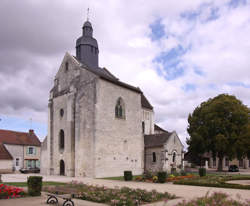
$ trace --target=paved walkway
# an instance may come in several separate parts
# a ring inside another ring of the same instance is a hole
[[[126,186],[132,188],[138,188],[143,189],[150,190],[154,189],[160,192],[168,192],[182,198],[188,200],[206,195],[208,193],[210,194],[214,192],[223,192],[227,194],[232,198],[238,200],[239,197],[243,200],[249,199],[250,195],[250,190],[228,189],[222,188],[204,187],[194,186],[178,185],[168,184],[170,183],[162,184],[149,183],[139,182],[130,182],[110,180],[98,179],[73,177],[55,176],[43,176],[43,181],[50,181],[67,182],[71,182],[72,180],[89,184],[96,185],[102,185],[113,188],[117,186],[120,187]],[[27,174],[9,174],[1,176],[4,182],[23,182],[27,180]],[[159,205],[163,205],[163,203],[159,203]],[[172,204],[166,204],[169,205],[174,205]],[[152,205],[157,205],[156,203]]]

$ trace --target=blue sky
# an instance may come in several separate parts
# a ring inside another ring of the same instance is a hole
[[[75,41],[81,34],[81,27],[86,18],[85,10],[90,7],[90,20],[94,28],[94,36],[98,41],[100,66],[106,67],[121,80],[141,88],[155,109],[155,119],[158,124],[169,131],[176,131],[184,143],[188,135],[186,131],[188,114],[203,101],[222,93],[227,93],[235,95],[250,107],[250,82],[249,73],[250,63],[249,59],[250,45],[250,0],[223,0],[219,1],[211,0],[182,1],[181,5],[178,1],[171,0],[167,1],[163,0],[142,2],[141,0],[116,1],[108,0],[104,2],[99,0],[93,1],[85,1],[77,0],[73,2],[63,0],[37,0],[35,4],[27,0],[22,1],[14,0],[12,1],[1,1],[0,5],[3,9],[0,15],[0,23],[2,27],[0,39],[0,60],[1,64],[0,77],[1,84],[0,93],[1,97],[0,104],[0,128],[12,130],[28,131],[31,126],[42,140],[47,134],[47,108],[49,92],[53,85],[53,80],[66,51],[75,55]],[[29,119],[32,118],[32,126]]]

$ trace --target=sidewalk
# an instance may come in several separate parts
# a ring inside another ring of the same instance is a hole
[[[71,182],[72,180],[85,183],[86,184],[99,185],[103,185],[107,187],[113,188],[117,186],[120,187],[124,187],[124,186],[136,189],[137,188],[149,190],[155,189],[159,192],[169,192],[170,194],[174,194],[178,197],[188,200],[195,198],[204,196],[208,193],[211,194],[214,192],[222,192],[228,194],[231,199],[239,200],[239,196],[243,200],[249,199],[250,195],[250,190],[230,189],[223,188],[203,187],[198,186],[176,185],[167,183],[163,184],[150,183],[140,182],[130,182],[110,180],[99,179],[87,178],[74,177],[56,176],[43,176],[43,181]],[[2,176],[3,182],[24,182],[27,180],[27,176],[34,174],[7,174]]]

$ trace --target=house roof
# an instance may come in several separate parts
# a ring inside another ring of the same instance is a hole
[[[142,107],[152,110],[153,110],[153,106],[152,106],[142,92],[141,99],[141,103]]]
[[[166,132],[165,133],[149,135],[144,135],[144,144],[146,148],[149,147],[156,147],[163,146],[167,141],[172,134],[173,133]]]
[[[0,141],[0,160],[12,160],[13,158],[11,155],[2,143]]]
[[[169,132],[163,129],[157,125],[155,123],[154,128],[154,130],[162,131],[163,132],[167,132],[167,133]]]
[[[0,129],[0,143],[9,144],[22,145],[26,145],[39,146],[42,144],[36,135],[33,130],[29,130],[29,132],[28,133],[24,132],[19,132],[15,131],[5,130]]]

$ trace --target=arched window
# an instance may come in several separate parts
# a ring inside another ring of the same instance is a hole
[[[63,117],[64,113],[64,110],[62,109],[60,109],[60,117]]]
[[[145,132],[145,124],[143,120],[142,125],[142,131],[144,135]]]
[[[153,161],[154,162],[156,162],[156,153],[154,152],[152,153]]]
[[[65,146],[64,142],[65,140],[64,131],[63,130],[60,130],[59,137],[59,149],[62,150],[64,149],[64,144]]]
[[[65,175],[65,164],[63,160],[60,160],[60,175]]]
[[[175,162],[176,160],[176,154],[177,153],[173,152],[173,157],[172,161]]]
[[[115,117],[117,118],[121,118],[125,119],[125,105],[123,100],[121,99],[123,98],[118,98],[117,103],[116,101],[115,112]]]
[[[65,72],[69,71],[68,70],[69,64],[67,61],[65,64]]]

